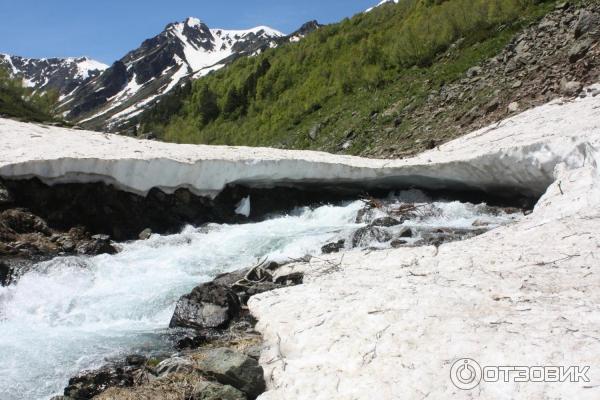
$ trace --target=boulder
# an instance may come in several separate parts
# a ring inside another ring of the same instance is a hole
[[[517,102],[512,102],[508,105],[507,110],[512,113],[519,111],[520,107],[519,103]]]
[[[116,254],[117,250],[111,243],[110,237],[106,235],[95,235],[89,240],[84,240],[78,243],[75,247],[75,251],[79,254],[91,255],[104,254]]]
[[[371,224],[371,226],[384,227],[389,227],[396,226],[402,224],[402,221],[400,221],[394,218],[388,216],[386,217],[378,218],[374,220]]]
[[[320,124],[321,123],[317,124],[310,129],[308,134],[310,139],[314,141],[315,140],[316,140],[321,129],[322,125]]]
[[[573,97],[579,94],[583,87],[583,83],[576,81],[568,81],[564,78],[561,82],[560,87],[561,91],[564,95]]]
[[[227,326],[233,317],[238,316],[241,310],[241,306],[238,298],[234,291],[225,285],[209,282],[194,288],[190,294],[181,297],[177,303],[175,311],[170,323],[170,328],[179,327],[183,327],[196,329],[215,328],[223,328]]]
[[[485,110],[486,114],[494,111],[497,110],[500,104],[500,99],[498,98],[494,98],[488,102],[485,107]]]
[[[322,253],[324,254],[328,254],[337,253],[344,249],[345,245],[345,239],[344,241],[343,239],[336,242],[329,243],[325,245],[321,248]]]
[[[593,39],[588,38],[583,40],[577,41],[569,50],[568,55],[570,63],[574,63],[583,58],[587,53],[594,43]]]
[[[138,236],[138,238],[141,240],[146,240],[150,238],[152,234],[152,230],[148,228],[145,228]]]
[[[352,248],[367,246],[371,243],[375,241],[381,243],[387,242],[392,239],[391,234],[384,229],[374,226],[366,226],[355,231],[352,238]]]
[[[600,18],[596,15],[587,10],[582,10],[579,15],[579,17],[574,27],[574,35],[576,39],[582,36],[587,33],[590,33],[597,30],[600,26]]]
[[[10,209],[0,213],[0,222],[16,232],[21,234],[26,233],[35,233],[50,234],[50,230],[47,224],[43,219],[24,209]]]
[[[399,237],[404,238],[409,238],[414,236],[414,233],[412,229],[404,226],[398,235]]]
[[[478,76],[480,76],[483,72],[483,71],[482,67],[478,66],[474,66],[469,69],[466,74],[468,76],[466,77],[472,78]]]
[[[191,399],[194,400],[248,400],[244,393],[234,387],[213,382],[204,381],[198,384],[194,389]]]
[[[217,348],[198,355],[196,362],[196,368],[223,384],[232,386],[248,395],[248,399],[254,399],[265,390],[264,373],[262,367],[258,364],[257,360],[242,353],[236,352],[227,348]]]

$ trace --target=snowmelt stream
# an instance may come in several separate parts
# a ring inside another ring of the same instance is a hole
[[[0,287],[0,398],[4,400],[45,399],[61,392],[70,377],[84,369],[100,367],[107,359],[133,353],[170,349],[165,334],[177,300],[201,282],[210,280],[220,273],[248,267],[266,256],[276,262],[319,254],[324,243],[348,238],[361,224],[355,224],[356,217],[363,204],[360,200],[340,206],[324,206],[314,209],[304,208],[284,216],[277,216],[259,223],[239,225],[209,225],[199,228],[188,227],[179,234],[167,236],[154,235],[148,240],[123,244],[120,254],[91,257],[63,257],[39,264],[10,287]],[[509,222],[513,218],[506,215],[483,215],[481,207],[457,202],[433,203],[442,211],[423,224],[452,227],[469,227],[476,219],[487,218],[493,225]],[[415,221],[406,221],[407,225],[416,226]]]

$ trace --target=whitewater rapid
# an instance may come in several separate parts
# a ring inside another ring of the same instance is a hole
[[[70,377],[84,369],[99,367],[109,359],[135,353],[147,353],[160,350],[171,351],[167,338],[167,328],[177,300],[198,284],[212,279],[218,274],[251,266],[264,257],[280,262],[320,253],[324,244],[341,239],[348,239],[355,230],[363,225],[354,223],[358,212],[364,206],[361,200],[338,206],[323,206],[315,209],[303,208],[284,216],[275,216],[263,222],[243,225],[209,225],[199,228],[187,227],[179,234],[167,236],[154,235],[148,240],[123,244],[120,254],[91,257],[63,257],[39,264],[10,287],[0,287],[0,398],[4,400],[45,399],[61,392]],[[455,202],[435,203],[440,211],[419,224],[437,226],[470,227],[477,218],[482,218],[483,207]],[[493,223],[502,224],[512,219],[504,215],[483,216]],[[406,225],[415,226],[419,223],[408,221]]]

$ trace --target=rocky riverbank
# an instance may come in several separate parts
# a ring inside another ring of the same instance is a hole
[[[70,379],[63,396],[54,398],[64,400],[107,399],[117,400],[142,399],[226,399],[254,399],[265,390],[264,371],[258,363],[262,349],[262,337],[255,329],[256,321],[248,312],[247,303],[254,295],[303,284],[304,274],[289,268],[289,263],[310,262],[311,256],[301,260],[291,260],[287,263],[278,263],[265,260],[253,267],[217,276],[214,280],[201,284],[179,299],[170,322],[167,340],[173,345],[173,352],[160,354],[134,354],[111,362],[97,370],[85,371]],[[370,251],[393,247],[418,247],[430,244],[438,245],[478,235],[504,223],[508,223],[523,215],[521,211],[513,208],[491,207],[487,205],[462,205],[481,216],[466,229],[449,229],[427,222],[445,216],[448,211],[441,208],[444,203],[434,202],[422,191],[406,191],[401,195],[402,201],[393,196],[384,199],[366,198],[354,221],[359,227],[347,239],[323,245],[322,253],[337,252],[353,248],[362,248]]]
[[[275,263],[258,264],[251,268],[221,275],[210,282],[202,284],[178,301],[170,326],[173,330],[170,339],[177,350],[174,354],[153,356],[131,355],[122,360],[112,362],[97,370],[84,372],[70,379],[63,396],[56,396],[53,400],[111,399],[115,400],[146,399],[170,399],[185,400],[189,399],[218,400],[253,400],[265,390],[264,371],[258,363],[262,346],[261,336],[254,329],[255,321],[248,313],[247,302],[251,295],[302,283],[303,275],[294,273],[273,278],[273,274],[282,266]]]

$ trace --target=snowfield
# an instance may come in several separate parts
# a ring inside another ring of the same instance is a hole
[[[0,176],[7,178],[38,177],[50,184],[61,182],[106,182],[142,195],[155,186],[171,192],[180,186],[214,197],[228,182],[261,186],[295,183],[355,184],[367,187],[375,185],[417,185],[422,188],[473,188],[491,191],[506,190],[542,196],[533,213],[514,224],[465,241],[434,247],[407,248],[374,252],[357,251],[322,257],[286,267],[306,274],[304,285],[253,296],[249,305],[267,344],[261,358],[269,388],[260,400],[349,399],[515,399],[600,398],[600,159],[600,96],[554,102],[523,113],[407,160],[375,160],[313,152],[252,148],[181,145],[144,141],[124,137],[0,120]],[[470,392],[457,389],[450,380],[451,365],[460,358],[472,358],[484,366],[589,366],[589,382],[567,383],[482,383]]]
[[[564,162],[555,166],[554,179],[531,214],[513,225],[502,227],[472,239],[439,246],[369,252],[359,251],[315,258],[310,263],[292,264],[285,271],[305,271],[305,283],[301,286],[263,294],[250,299],[250,310],[259,319],[258,330],[263,333],[267,346],[261,357],[269,389],[260,399],[486,399],[600,399],[600,156],[600,97],[543,106],[448,144],[440,149],[455,160],[459,154],[480,153],[485,143],[490,155],[505,157],[496,147],[499,143],[530,143],[535,135],[541,142],[512,151],[520,155],[533,174],[556,157],[548,144],[558,140],[564,144]],[[481,366],[589,366],[589,382],[565,383],[514,382],[514,373],[510,382],[481,382],[474,390],[464,391],[454,386],[450,378],[452,364],[463,358],[474,359]],[[503,174],[502,168],[492,168],[497,159],[488,158],[489,173]],[[504,171],[512,176],[514,168]],[[437,152],[423,156],[434,158]]]
[[[381,187],[416,186],[427,189],[473,189],[501,192],[509,190],[532,196],[540,196],[554,180],[554,166],[564,162],[570,169],[584,166],[590,145],[598,141],[600,97],[589,97],[563,103],[557,101],[526,112],[453,141],[413,158],[401,160],[376,160],[318,152],[219,146],[183,145],[141,140],[115,135],[22,123],[0,118],[0,176],[11,178],[37,177],[49,184],[64,182],[105,182],[127,191],[144,194],[155,186],[169,193],[183,186],[200,195],[215,196],[228,184],[234,183],[258,186],[314,183]]]

